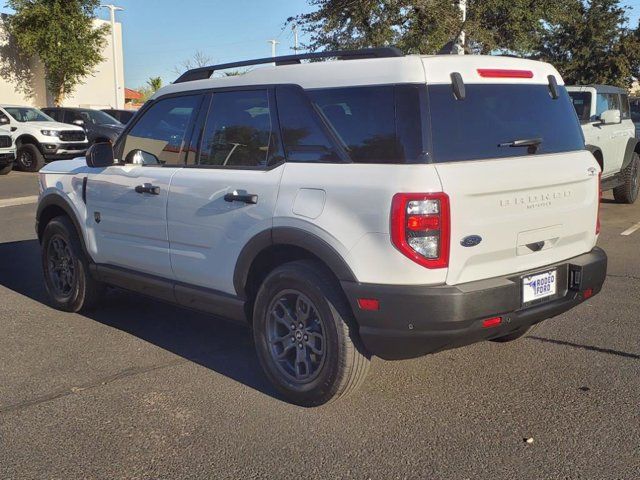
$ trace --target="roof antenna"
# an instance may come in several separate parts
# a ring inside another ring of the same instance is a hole
[[[452,72],[450,76],[452,81],[452,85],[453,93],[457,101],[458,100],[464,100],[466,97],[466,92],[465,85],[462,78],[461,74],[458,72]]]

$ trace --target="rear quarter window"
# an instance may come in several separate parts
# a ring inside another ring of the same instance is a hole
[[[474,160],[567,152],[584,149],[584,139],[571,100],[564,87],[559,87],[559,98],[552,99],[547,85],[510,85],[466,84],[466,99],[458,100],[453,96],[451,85],[434,85],[428,87],[428,93],[432,142],[432,162],[444,162]],[[535,148],[506,146],[511,142],[526,139],[541,139],[540,145]]]

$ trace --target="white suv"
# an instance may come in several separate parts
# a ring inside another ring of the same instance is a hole
[[[2,126],[0,121],[0,175],[6,175],[12,170],[15,159],[15,146],[11,132],[8,128]]]
[[[37,171],[44,165],[46,161],[71,159],[85,153],[89,145],[84,131],[82,127],[57,122],[36,108],[12,105],[0,105],[0,124],[9,127],[13,133],[16,149],[16,167],[21,170],[33,172]]]
[[[56,307],[73,312],[92,306],[108,284],[252,325],[258,356],[267,376],[287,399],[302,405],[319,405],[351,391],[364,379],[372,354],[387,359],[410,358],[483,340],[510,341],[522,336],[532,325],[566,311],[600,291],[606,272],[606,254],[595,246],[598,234],[599,165],[586,149],[571,102],[556,70],[548,64],[505,57],[463,56],[404,56],[395,49],[318,53],[276,58],[276,66],[257,69],[238,77],[209,78],[217,69],[272,62],[273,58],[194,69],[157,93],[127,127],[112,150],[109,144],[95,144],[84,158],[50,164],[41,171],[37,225],[47,289]],[[339,57],[336,61],[301,63],[302,58]]]
[[[602,85],[591,85],[587,86],[567,86],[568,91],[581,124],[588,150],[592,151],[602,170],[602,190],[612,190],[616,202],[631,204],[638,198],[640,183],[640,144],[636,136],[636,129],[631,117],[628,92],[620,88]]]

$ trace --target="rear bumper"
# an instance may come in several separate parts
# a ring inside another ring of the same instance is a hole
[[[362,284],[347,282],[341,282],[359,326],[359,333],[365,347],[370,353],[385,359],[397,359],[412,358],[435,352],[503,336],[565,312],[584,301],[584,292],[590,289],[593,296],[600,291],[606,277],[607,257],[603,250],[596,247],[590,252],[557,264],[549,265],[534,271],[452,286],[405,286]],[[558,268],[558,293],[543,303],[523,308],[521,304],[521,276],[551,269]],[[358,297],[379,299],[379,311],[360,310],[357,302]],[[483,320],[501,315],[502,321],[498,327],[482,328]]]

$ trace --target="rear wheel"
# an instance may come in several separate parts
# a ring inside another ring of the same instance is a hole
[[[9,164],[2,167],[0,167],[0,175],[6,175],[12,171],[13,165],[14,164],[10,163]]]
[[[16,163],[19,170],[30,172],[37,172],[43,167],[45,163],[43,155],[39,150],[36,145],[30,144],[26,144],[19,147],[16,153]]]
[[[42,240],[42,264],[46,289],[55,307],[61,310],[72,312],[89,309],[96,304],[104,292],[105,288],[103,284],[93,279],[89,272],[89,263],[84,254],[76,230],[68,217],[60,216],[50,221],[45,228]]]
[[[613,190],[614,199],[619,203],[628,204],[633,204],[638,197],[640,186],[640,158],[638,154],[634,152],[632,160],[628,166],[622,171],[623,184]]]
[[[255,344],[260,362],[268,378],[287,399],[296,404],[309,407],[321,405],[348,394],[359,387],[366,377],[370,362],[368,356],[361,347],[355,331],[351,311],[336,281],[321,264],[311,261],[296,261],[278,267],[264,281],[257,295],[253,323]]]

